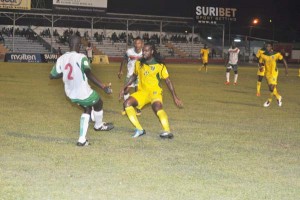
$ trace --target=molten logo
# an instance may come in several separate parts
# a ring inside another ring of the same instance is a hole
[[[0,3],[6,5],[20,5],[22,1],[23,0],[0,0]]]
[[[38,62],[37,61],[36,55],[32,54],[26,55],[28,54],[12,54],[11,56],[11,60],[20,61],[34,62]]]

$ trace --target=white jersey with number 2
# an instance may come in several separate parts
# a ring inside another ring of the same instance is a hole
[[[65,92],[67,96],[71,99],[76,99],[83,100],[87,98],[91,95],[93,91],[88,83],[88,80],[84,72],[85,69],[88,68],[90,69],[90,66],[86,56],[83,54],[74,51],[70,52],[67,52],[58,59],[56,63],[56,71],[58,74],[61,73],[63,74],[63,79]]]

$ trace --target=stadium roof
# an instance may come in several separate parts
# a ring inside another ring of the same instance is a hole
[[[99,13],[96,15],[84,15],[62,14],[53,13],[52,9],[33,9],[29,11],[6,11],[0,13],[0,23],[6,25],[13,25],[13,17],[15,16],[16,21],[16,25],[24,25],[47,26],[52,26],[52,16],[53,18],[54,26],[61,27],[65,27],[90,28],[92,24],[94,28],[118,29],[122,30],[126,30],[127,26],[131,29],[130,30],[160,31],[160,26],[163,26],[164,31],[177,32],[185,32],[186,30],[190,33],[192,32],[191,30],[192,26],[198,27],[198,24],[194,22],[194,19],[190,17],[158,16],[148,15],[128,14],[112,13]],[[7,21],[7,18],[12,19]]]

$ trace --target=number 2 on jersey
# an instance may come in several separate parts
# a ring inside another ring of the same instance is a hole
[[[69,79],[67,80],[73,80],[74,78],[72,76],[73,67],[72,66],[69,62],[65,67],[65,70],[69,70],[67,78]]]

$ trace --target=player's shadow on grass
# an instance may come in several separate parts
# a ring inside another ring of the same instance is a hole
[[[243,105],[255,107],[262,107],[258,105],[259,104],[249,103],[238,102],[234,102],[230,101],[232,102],[228,101],[216,101],[217,103],[228,104],[239,105]]]
[[[32,140],[36,140],[44,142],[52,142],[64,144],[69,143],[73,143],[74,141],[74,139],[72,138],[61,138],[45,136],[39,135],[40,136],[26,134],[26,133],[11,132],[7,132],[6,134],[11,137],[20,138],[28,139]]]
[[[226,91],[236,93],[245,94],[250,93],[250,92],[238,90],[232,89],[230,89]]]

